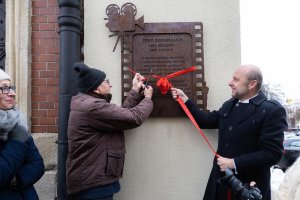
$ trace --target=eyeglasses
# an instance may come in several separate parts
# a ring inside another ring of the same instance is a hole
[[[1,90],[3,94],[7,94],[11,91],[16,92],[16,87],[15,86],[11,86],[7,87],[9,86],[3,86],[5,87],[0,87],[0,91]]]

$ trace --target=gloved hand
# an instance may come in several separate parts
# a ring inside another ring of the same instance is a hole
[[[24,126],[17,125],[11,130],[10,134],[12,139],[15,139],[21,142],[25,143],[31,136],[29,132],[28,132]]]

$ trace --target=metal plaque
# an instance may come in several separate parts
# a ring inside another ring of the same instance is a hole
[[[154,89],[153,99],[154,107],[151,117],[173,117],[186,115],[178,103],[174,101],[169,91],[164,95],[156,85],[160,78],[164,78],[173,73],[195,66],[197,70],[167,79],[172,86],[182,89],[192,100],[196,102],[199,108],[205,110],[207,109],[207,98],[208,88],[204,79],[203,31],[203,26],[201,22],[156,23],[143,23],[143,16],[138,20],[133,19],[136,13],[136,9],[131,3],[122,5],[121,14],[116,5],[110,5],[107,9],[109,23],[107,23],[107,27],[113,32],[117,32],[118,38],[114,50],[121,37],[121,48],[122,52],[121,56],[122,78],[122,100],[124,101],[130,91],[133,77],[132,70],[141,74],[147,78],[148,82]],[[124,20],[126,17],[122,10],[127,10],[127,15],[130,16],[130,20]],[[119,23],[123,21],[131,25],[123,26]],[[128,9],[132,14],[128,15]]]

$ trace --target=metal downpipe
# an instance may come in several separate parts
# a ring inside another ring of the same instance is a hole
[[[67,131],[68,121],[70,109],[70,102],[73,95],[77,93],[75,75],[73,68],[73,63],[80,61],[80,37],[82,25],[81,16],[80,18],[81,10],[81,0],[58,0],[59,10],[60,8],[60,14],[58,18],[58,22],[60,30],[59,32],[60,36],[60,44],[59,85],[59,111],[58,118],[59,122],[58,127],[58,153],[57,176],[57,195],[56,199],[61,200],[67,200],[66,177],[66,162],[68,150],[68,144]]]

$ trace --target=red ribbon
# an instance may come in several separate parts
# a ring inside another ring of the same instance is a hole
[[[175,72],[164,77],[156,75],[152,75],[153,78],[160,79],[156,82],[156,86],[159,87],[160,90],[163,95],[165,95],[168,91],[169,90],[173,87],[171,83],[170,83],[168,79],[181,75],[188,73],[197,69],[195,66],[192,66],[192,67],[182,70]],[[132,69],[129,66],[128,68],[128,72],[129,70],[132,74],[136,74],[136,72]],[[151,75],[150,75],[148,79],[149,79]],[[147,80],[147,78],[144,79]]]
[[[157,88],[158,86],[160,90],[163,95],[164,95],[172,88],[172,84],[170,83],[168,79],[181,75],[188,73],[197,69],[195,66],[192,66],[192,67],[182,70],[175,72],[164,77],[159,76],[155,75],[153,75],[154,78],[159,79],[156,84]]]
[[[153,78],[159,79],[156,84],[156,86],[158,86],[160,90],[163,95],[167,93],[172,87],[172,85],[169,81],[168,79],[181,75],[188,73],[197,69],[195,66],[192,66],[192,67],[182,70],[175,72],[164,77],[159,76],[155,75],[152,75]],[[181,98],[178,98],[177,101],[180,105],[186,114],[194,125],[198,130],[208,145],[210,149],[217,158],[221,157],[219,155],[216,151],[215,151],[204,133],[198,125],[194,118]],[[136,72],[130,68],[127,69],[132,73],[135,74]]]
[[[135,75],[136,73],[134,70],[129,67],[128,66],[128,71],[129,71],[133,74]]]
[[[194,118],[183,101],[181,98],[178,98],[177,101],[180,105],[186,114],[194,125],[198,130],[208,145],[211,150],[218,159],[220,157],[217,153],[213,148],[209,141],[208,140],[206,136],[199,126],[198,125]]]

